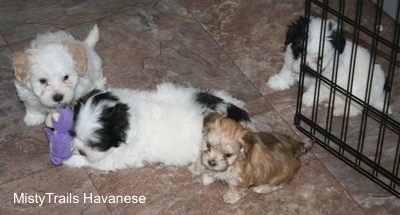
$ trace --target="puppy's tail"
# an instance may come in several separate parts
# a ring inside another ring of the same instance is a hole
[[[298,154],[300,157],[303,153],[304,154],[311,150],[312,147],[314,143],[313,141],[301,142],[303,141],[298,141],[298,144],[301,146],[299,151]]]
[[[251,120],[250,121],[249,113],[243,108],[244,104],[240,101],[233,98],[225,93],[221,91],[214,92],[198,92],[195,97],[197,103],[201,104],[205,109],[209,111],[214,111],[223,114],[232,119],[238,122],[246,124],[250,124]]]
[[[313,145],[313,141],[309,141],[305,142],[299,141],[288,135],[284,133],[276,132],[258,132],[259,135],[264,144],[268,145],[269,146],[271,150],[276,151],[274,150],[287,151],[292,151],[294,156],[297,158],[306,153],[311,149]]]
[[[89,47],[94,48],[95,44],[98,42],[99,38],[99,31],[96,23],[94,26],[87,37],[84,41]]]
[[[305,154],[309,151],[310,151],[313,145],[313,141],[310,141],[304,142],[292,139],[293,141],[292,143],[294,144],[292,148],[296,158],[297,156],[298,158],[304,154]]]

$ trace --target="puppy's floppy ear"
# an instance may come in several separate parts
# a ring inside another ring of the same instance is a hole
[[[292,51],[295,59],[299,57],[303,50],[303,41],[305,41],[307,37],[307,32],[306,28],[309,21],[310,20],[302,16],[301,15],[297,21],[296,19],[296,22],[289,25],[288,28],[286,35],[285,42],[284,44],[286,49],[287,45],[291,44]]]
[[[82,44],[76,43],[66,43],[66,44],[68,47],[73,56],[77,69],[78,74],[82,77],[85,73],[87,68],[87,59],[86,52]]]
[[[216,113],[211,113],[207,115],[204,118],[203,122],[203,126],[206,126],[207,124],[214,123],[217,119],[223,117],[220,114]]]
[[[332,31],[331,32],[331,35],[328,36],[334,48],[341,54],[344,50],[346,42],[346,40],[343,32],[342,29],[330,21],[329,20],[328,26],[328,30]]]
[[[258,140],[257,141],[257,136],[254,134],[250,132],[246,132],[246,134],[242,137],[243,143],[242,143],[243,145],[244,153],[247,153],[255,144]]]
[[[305,17],[301,16],[300,15],[299,19],[289,25],[288,24],[288,28],[285,39],[285,46],[296,41],[297,38],[300,37],[304,36],[306,30],[305,29],[306,26],[308,21]]]
[[[95,95],[101,93],[102,91],[98,89],[93,89],[93,90],[78,99],[78,100],[73,107],[74,115],[73,114],[73,119],[74,123],[75,123],[80,113],[81,108],[82,108],[89,99],[90,98]]]
[[[100,117],[99,121],[103,127],[95,132],[101,141],[95,146],[101,151],[105,151],[113,147],[119,147],[120,144],[126,142],[127,134],[129,127],[129,118],[130,116],[128,112],[129,108],[126,104],[118,102],[115,105],[104,109]]]
[[[16,53],[15,53],[13,58],[12,60],[12,64],[16,80],[21,84],[25,85],[27,83],[28,75],[28,61],[27,54],[19,52],[18,52]]]
[[[212,124],[216,123],[217,120],[223,116],[217,113],[210,113],[204,117],[203,124],[203,131],[202,129],[203,134],[208,132],[209,131],[211,126],[212,126]]]

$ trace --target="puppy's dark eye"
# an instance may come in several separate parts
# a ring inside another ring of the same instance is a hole
[[[208,141],[206,144],[208,150],[212,149],[211,148],[211,145]]]
[[[67,81],[69,79],[69,75],[65,75],[63,78],[64,81]]]
[[[226,157],[224,158],[228,158],[232,156],[234,154],[230,153],[226,153],[224,156]]]
[[[78,150],[79,154],[83,156],[86,156],[86,153],[82,150]]]
[[[42,78],[38,80],[40,81],[39,82],[42,84],[47,84],[47,79],[43,78]]]

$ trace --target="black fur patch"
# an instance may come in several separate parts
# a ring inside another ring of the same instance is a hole
[[[245,110],[238,107],[233,104],[228,103],[226,102],[222,99],[210,93],[206,92],[198,92],[196,96],[196,102],[212,110],[216,110],[216,109],[218,105],[225,105],[227,106],[227,110],[226,116],[238,122],[250,122],[250,120],[249,113]]]
[[[245,110],[238,107],[232,104],[229,104],[227,108],[227,117],[228,117],[236,121],[241,122],[248,122],[252,121],[250,119],[249,113]]]
[[[331,35],[328,36],[329,40],[332,44],[333,46],[340,54],[343,53],[346,44],[346,40],[343,32],[342,32],[340,28],[338,33],[337,29],[333,30]],[[328,26],[333,24],[330,22],[329,22]],[[329,28],[332,29],[332,27]]]
[[[205,92],[198,92],[196,96],[196,102],[201,104],[210,109],[215,110],[218,104],[224,103],[222,102],[224,101],[220,98],[209,93]]]
[[[76,136],[76,132],[74,128],[74,126],[72,129],[68,131],[70,136],[73,138],[77,137]]]
[[[310,20],[302,16],[298,20],[290,25],[288,26],[288,30],[286,34],[285,47],[290,44],[293,54],[293,59],[298,59],[303,52],[303,42],[308,38],[307,31],[307,26]],[[344,50],[346,42],[344,34],[341,29],[333,29],[334,24],[330,20],[327,24],[327,29],[332,33],[327,36],[333,47],[341,54]]]
[[[391,87],[392,89],[391,85],[389,81],[389,77],[386,77],[384,85],[384,91],[389,92],[391,92]]]
[[[129,108],[126,104],[118,102],[114,106],[106,108],[102,111],[99,121],[103,128],[97,130],[95,132],[100,139],[100,143],[94,143],[95,147],[99,149],[99,151],[105,151],[113,147],[119,147],[120,144],[126,142],[127,132],[129,128],[129,114],[128,112]]]
[[[92,98],[92,106],[96,106],[102,101],[111,101],[116,103],[113,106],[104,108],[98,120],[101,126],[101,128],[95,131],[96,136],[100,138],[99,142],[93,142],[87,143],[94,148],[96,148],[100,151],[105,151],[113,147],[118,147],[122,143],[126,141],[127,133],[129,126],[129,117],[130,117],[128,112],[129,108],[126,104],[119,102],[118,98],[110,92],[103,92],[99,90],[93,90],[78,100],[77,104],[74,107],[74,119],[73,128],[69,132],[72,137],[76,137],[76,133],[75,128],[77,119],[80,113],[81,108],[85,105],[90,98]]]
[[[118,98],[116,96],[109,92],[103,92],[105,93],[101,93],[94,96],[92,100],[92,106],[96,106],[99,102],[104,101],[118,101]]]
[[[306,29],[309,22],[309,20],[302,16],[296,21],[296,22],[291,24],[288,26],[288,30],[286,34],[286,38],[285,43],[284,42],[285,47],[290,44],[290,46],[292,50],[294,59],[298,59],[301,55],[303,51],[303,42],[307,37],[307,33]]]
[[[87,100],[93,96],[102,92],[102,91],[98,89],[94,89],[80,98],[78,100],[76,104],[74,105],[73,110],[74,113],[73,120],[74,123],[73,128],[75,127],[75,123],[78,115],[82,106],[85,104],[86,104]],[[75,137],[76,133],[75,131],[71,130],[70,132],[71,136]]]
[[[102,92],[101,90],[97,89],[93,89],[93,90],[86,94],[80,98],[79,99],[77,103],[86,103],[88,99],[94,95],[95,95]]]

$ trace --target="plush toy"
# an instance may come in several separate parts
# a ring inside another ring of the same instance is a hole
[[[55,165],[60,165],[64,159],[65,161],[72,156],[72,149],[71,144],[72,138],[68,131],[72,128],[73,122],[73,111],[69,108],[59,108],[54,112],[47,115],[46,121],[46,125],[45,132],[49,142],[50,142],[50,158],[51,162]]]

